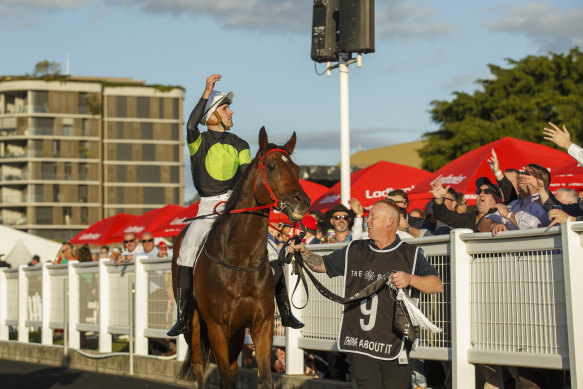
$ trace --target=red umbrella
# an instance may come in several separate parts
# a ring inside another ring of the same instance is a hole
[[[320,184],[310,181],[302,179],[298,179],[301,185],[305,192],[311,200],[312,203],[318,199],[327,192],[328,192],[330,188]],[[271,223],[279,223],[280,221],[284,223],[289,223],[289,220],[286,215],[279,212],[280,211],[272,210],[270,214],[269,221]]]
[[[155,236],[160,236],[164,237],[171,236],[177,236],[180,232],[189,222],[185,222],[185,219],[191,218],[196,216],[200,202],[197,202],[185,208],[181,207],[182,209],[178,212],[174,214],[163,223],[156,228],[151,230],[152,234]]]
[[[566,163],[571,157],[567,154],[547,146],[509,137],[505,137],[480,147],[465,154],[450,162],[418,184],[416,188],[409,194],[410,208],[422,208],[432,197],[430,191],[432,182],[439,177],[444,186],[450,185],[457,192],[463,192],[469,204],[474,205],[477,197],[475,193],[475,180],[483,175],[495,183],[495,177],[486,161],[491,154],[491,149],[495,150],[502,170],[510,168],[520,169],[530,163],[536,163],[545,167],[551,171]]]
[[[381,161],[356,172],[351,175],[351,197],[357,198],[367,210],[378,200],[385,197],[391,190],[402,189],[408,192],[416,188],[417,183],[428,177],[431,173],[421,169],[395,163],[385,161]],[[339,182],[333,186],[330,190],[313,203],[310,209],[321,210],[329,209],[340,203],[341,193],[341,183]]]
[[[126,233],[134,233],[139,237],[143,232],[150,231],[156,236],[152,231],[159,229],[159,227],[164,225],[178,213],[185,208],[177,205],[165,205],[167,206],[152,210],[140,216],[129,224],[116,229],[112,234],[112,240],[121,241]]]
[[[118,229],[123,228],[131,223],[139,217],[139,216],[124,213],[120,213],[97,222],[82,231],[70,240],[71,243],[76,244],[102,245],[120,241],[112,238],[112,232]]]

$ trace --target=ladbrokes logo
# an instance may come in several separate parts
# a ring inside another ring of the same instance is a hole
[[[390,187],[383,190],[370,191],[368,188],[365,192],[365,197],[368,199],[375,199],[386,198],[388,194],[389,193],[395,189],[391,187]],[[411,187],[404,188],[400,188],[406,192],[410,192],[416,186],[412,185]]]
[[[128,226],[124,231],[124,233],[140,233],[146,228],[143,226],[138,226],[134,225],[132,226]]]
[[[445,177],[441,175],[431,182],[432,185],[436,180],[441,179],[441,183],[444,184],[454,185],[462,183],[467,177],[462,175],[455,176],[451,174]]]
[[[85,240],[94,240],[98,239],[101,235],[100,233],[85,233],[78,238],[78,240],[84,241]]]

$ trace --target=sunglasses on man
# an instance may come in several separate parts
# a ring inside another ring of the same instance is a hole
[[[153,239],[147,239],[149,240],[142,239],[141,242],[143,243],[147,243],[152,242],[155,240]]]
[[[347,215],[335,215],[332,217],[336,220],[342,220],[340,219],[346,220],[350,220],[350,217]]]
[[[483,192],[486,194],[488,194],[493,195],[497,193],[493,190],[488,188],[486,189],[478,189],[476,190],[476,194],[479,195]]]
[[[136,239],[134,238],[135,239],[128,240],[124,240],[123,243],[125,244],[133,242],[135,242]]]

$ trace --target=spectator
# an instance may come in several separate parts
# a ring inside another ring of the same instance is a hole
[[[458,203],[457,198],[457,193],[450,186],[446,190],[447,192],[443,198],[443,204],[450,212],[455,213],[459,213],[457,211]],[[448,235],[453,227],[440,220],[436,219],[435,225],[436,225],[433,235]]]
[[[471,229],[475,232],[479,231],[478,227],[485,215],[496,210],[495,206],[502,201],[502,194],[500,188],[492,183],[487,177],[481,177],[476,180],[477,207],[472,211],[461,214],[449,210],[445,205],[443,199],[447,193],[447,188],[443,187],[439,179],[432,183],[432,192],[434,196],[434,202],[433,209],[438,220],[440,220],[453,228],[467,228]]]
[[[317,227],[316,237],[323,243],[328,243],[324,241],[328,238],[326,238],[327,224],[325,220],[324,212],[317,210],[314,211],[310,211],[309,214],[315,218],[317,222]]]
[[[155,242],[153,234],[149,232],[144,232],[141,236],[141,242],[143,249],[142,253],[137,253],[135,257],[154,259],[163,257],[159,249],[155,246]]]
[[[101,258],[107,258],[109,257],[109,253],[110,249],[109,246],[105,245],[100,247],[99,256]]]
[[[143,253],[143,247],[138,243],[136,234],[131,232],[125,234],[123,243],[124,245],[124,249],[121,254],[116,261],[117,265],[124,263],[124,262],[133,260],[137,254]]]
[[[415,208],[417,209],[414,209],[409,213],[410,217],[420,218],[421,219],[425,219],[425,213],[423,210],[419,209]]]
[[[441,293],[443,286],[436,269],[429,264],[422,251],[401,241],[397,235],[398,225],[402,214],[396,204],[386,198],[374,203],[369,216],[369,240],[354,240],[347,246],[323,257],[310,252],[303,243],[290,245],[290,249],[300,252],[308,266],[314,271],[327,274],[330,278],[342,275],[346,277],[344,295],[349,296],[369,284],[366,276],[357,276],[361,274],[384,274],[393,270],[397,270],[392,277],[392,284],[398,288],[408,288],[416,298],[422,293]],[[385,387],[390,383],[392,388],[409,389],[411,377],[407,347],[403,343],[402,334],[396,333],[391,325],[385,325],[393,322],[395,304],[389,288],[382,288],[367,300],[373,300],[375,309],[365,312],[357,307],[361,304],[347,304],[344,309],[338,344],[342,350],[347,352],[352,375],[358,388],[374,388]],[[382,323],[363,330],[361,322],[374,323],[382,319]],[[392,345],[371,350],[366,345],[371,343],[376,344]],[[407,358],[407,364],[400,364],[398,359]],[[367,342],[352,342],[353,339],[367,340]]]
[[[7,262],[4,259],[5,254],[0,254],[0,268],[3,267],[11,268],[11,265]]]
[[[328,243],[339,243],[352,241],[353,237],[350,229],[353,225],[356,214],[353,210],[348,208],[342,204],[338,204],[333,208],[325,213],[325,217],[329,222],[334,230],[335,234],[332,239],[328,238]]]
[[[304,240],[306,244],[318,244],[322,242],[317,236],[317,231],[318,227],[316,219],[313,216],[307,215],[303,218],[302,222],[306,228],[306,234]]]
[[[486,216],[484,221],[479,228],[480,231],[491,231],[494,236],[502,231],[535,228],[548,226],[549,220],[547,213],[540,203],[538,186],[526,177],[531,175],[526,171],[521,171],[519,177],[519,199],[513,201],[507,206],[503,204],[496,204],[497,211]],[[528,167],[547,177],[546,182],[550,184],[550,176],[547,170],[542,166],[535,164],[529,164]]]
[[[79,262],[93,262],[92,257],[91,251],[87,245],[83,245],[76,250],[76,256]]]
[[[69,242],[64,242],[59,250],[57,258],[55,263],[58,264],[65,264],[69,262],[70,261],[76,260],[78,259],[74,256],[73,245]]]
[[[34,255],[31,260],[27,265],[28,266],[36,266],[40,264],[40,257],[38,255]]]
[[[393,201],[397,205],[401,212],[401,219],[399,225],[399,230],[407,233],[414,237],[424,236],[427,231],[432,231],[435,229],[435,225],[429,224],[423,219],[412,217],[407,214],[407,208],[409,204],[407,195],[405,191],[401,189],[395,190],[388,193],[387,198]]]
[[[568,188],[558,188],[555,194],[556,199],[561,203],[566,205],[569,204],[573,204],[578,203],[579,199],[578,194],[578,192],[572,189]]]
[[[466,213],[468,208],[467,204],[467,200],[465,197],[464,193],[456,192],[456,196],[457,202],[456,212],[460,213],[461,214]]]

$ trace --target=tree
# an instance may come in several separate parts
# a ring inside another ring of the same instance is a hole
[[[574,47],[567,55],[551,53],[547,56],[529,56],[518,61],[506,59],[510,67],[506,69],[495,65],[488,65],[493,78],[476,81],[483,87],[472,95],[462,92],[454,92],[455,98],[451,101],[432,101],[431,115],[433,121],[441,125],[438,131],[424,134],[425,145],[419,152],[425,169],[435,171],[452,160],[469,151],[506,136],[539,143],[543,142],[542,131],[549,121],[561,126],[565,124],[570,131],[572,140],[583,139],[583,53]]]
[[[36,77],[49,76],[56,76],[60,74],[61,68],[61,63],[57,62],[45,60],[37,63],[35,66],[33,75]]]

